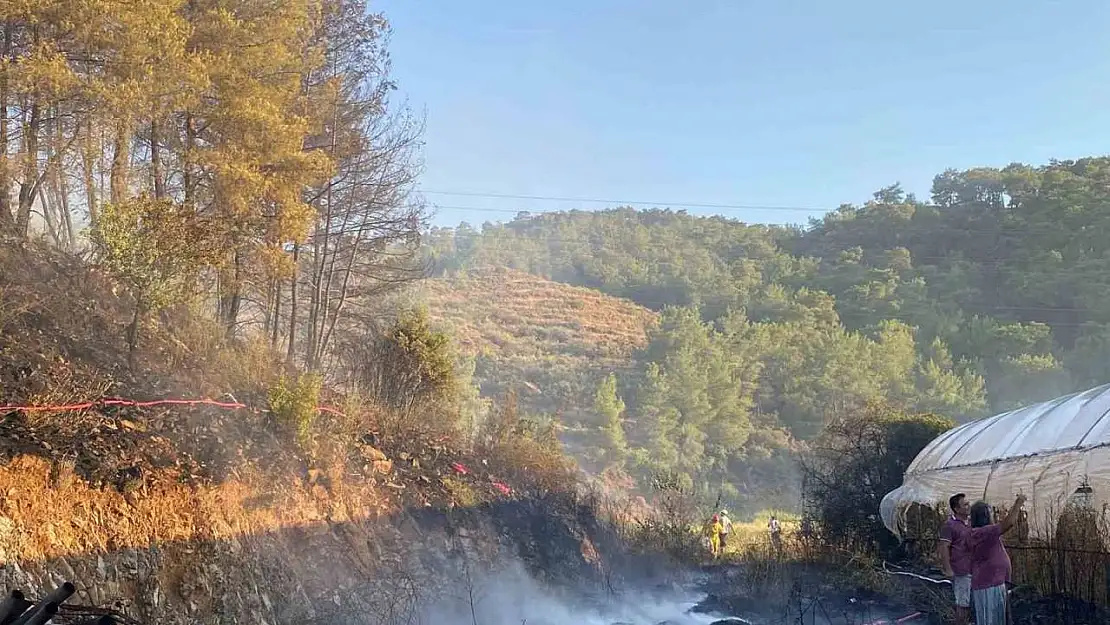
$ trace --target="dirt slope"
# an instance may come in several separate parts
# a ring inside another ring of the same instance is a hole
[[[149,623],[204,623],[403,622],[418,601],[434,600],[437,592],[452,591],[459,557],[489,562],[503,552],[526,564],[579,577],[598,570],[598,524],[583,523],[574,501],[540,501],[526,474],[494,475],[510,468],[497,457],[479,457],[430,424],[417,423],[404,432],[381,433],[372,410],[317,416],[310,446],[302,448],[289,428],[266,411],[265,391],[281,368],[250,344],[229,344],[190,311],[172,311],[142,329],[141,350],[130,367],[122,338],[129,316],[128,301],[114,292],[111,284],[79,260],[32,244],[0,245],[0,405],[65,405],[93,401],[93,406],[49,412],[0,409],[0,590],[19,589],[34,600],[68,579],[78,586],[78,603],[110,607]],[[241,408],[206,406],[108,406],[96,401],[113,396],[149,400],[178,396],[228,397]]]
[[[592,403],[592,395],[602,375],[627,368],[634,352],[646,345],[648,329],[656,323],[657,315],[645,307],[589,289],[562,284],[522,272],[501,268],[488,268],[428,281],[421,292],[434,319],[454,333],[465,352],[478,358],[477,374],[485,395],[494,396],[513,388],[527,407],[547,411],[561,411],[564,417]]]
[[[230,479],[218,485],[190,486],[165,482],[124,495],[112,489],[97,489],[40,458],[20,457],[0,469],[0,588],[18,588],[31,597],[41,597],[64,580],[73,580],[78,590],[73,602],[112,609],[145,623],[354,623],[407,622],[420,603],[434,602],[457,589],[460,557],[475,571],[507,561],[520,562],[535,571],[597,585],[601,568],[590,525],[575,517],[572,507],[491,498],[487,503],[451,514],[445,507],[403,506],[390,487],[360,480],[333,480],[324,485],[287,476],[284,480]]]

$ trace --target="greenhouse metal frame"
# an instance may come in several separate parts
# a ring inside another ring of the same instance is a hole
[[[946,506],[949,496],[963,492],[972,500],[983,500],[997,507],[1008,507],[1019,493],[1026,496],[1030,531],[1045,536],[1054,531],[1056,521],[1067,505],[1077,502],[1103,508],[1110,502],[1110,388],[1109,384],[961,425],[939,436],[921,451],[906,470],[903,485],[886,495],[880,503],[880,515],[885,526],[901,538],[905,525],[905,512],[914,503],[930,506]]]

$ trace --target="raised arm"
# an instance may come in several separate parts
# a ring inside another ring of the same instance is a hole
[[[1018,495],[1013,505],[1004,519],[1000,523],[1001,532],[1006,533],[1015,526],[1020,518],[1021,512],[1026,499],[1023,495]]]

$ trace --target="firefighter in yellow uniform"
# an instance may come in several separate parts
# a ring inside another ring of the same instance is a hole
[[[717,514],[714,514],[707,528],[709,535],[711,553],[715,559],[720,556],[721,548],[721,536],[722,524]]]

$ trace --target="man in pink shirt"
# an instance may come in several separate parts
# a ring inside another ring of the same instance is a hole
[[[938,554],[943,572],[952,582],[954,596],[956,625],[968,625],[970,612],[972,579],[972,557],[970,540],[971,532],[968,522],[971,506],[964,493],[959,493],[949,499],[951,515],[947,521],[941,528],[939,533]]]

